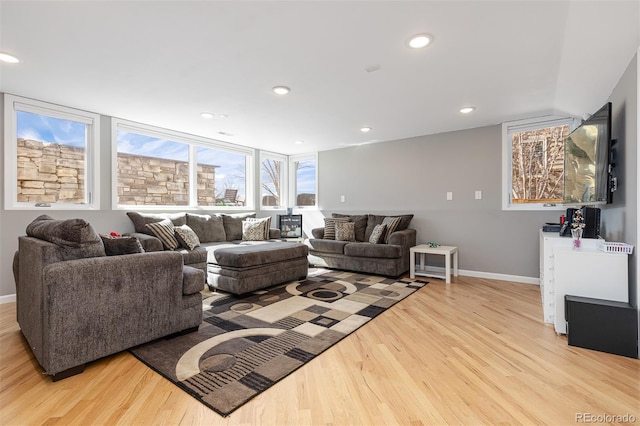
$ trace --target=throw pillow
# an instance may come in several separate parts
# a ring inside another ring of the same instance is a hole
[[[227,241],[242,240],[243,231],[243,227],[242,222],[247,218],[251,217],[255,217],[255,213],[244,213],[240,214],[233,214],[229,215],[225,214],[222,215],[223,219],[223,224]]]
[[[110,235],[100,234],[100,236],[104,245],[106,254],[108,256],[142,253],[145,252],[140,242],[136,237],[132,236],[115,237]]]
[[[341,222],[339,221],[335,223],[335,239],[339,241],[355,241],[355,222]]]
[[[223,223],[223,218],[220,216],[216,216],[187,213],[186,218],[186,223],[195,233],[198,236],[199,242],[203,243],[214,242],[222,242],[227,240],[225,229]]]
[[[193,251],[196,247],[200,246],[200,241],[195,231],[187,225],[183,225],[175,228],[175,233],[176,239],[179,241],[180,245]]]
[[[394,232],[395,232],[399,225],[401,221],[401,217],[385,217],[383,220],[382,224],[386,225],[386,229],[383,240],[386,245],[389,241],[390,235]]]
[[[324,218],[325,225],[324,230],[324,234],[323,239],[335,240],[336,230],[336,222],[349,222],[349,218]]]
[[[173,224],[170,219],[165,219],[161,221],[153,223],[148,223],[145,225],[147,229],[151,231],[153,235],[160,239],[164,246],[168,249],[173,250],[179,247],[179,243],[175,237],[175,229]]]
[[[366,233],[368,219],[368,215],[349,215],[334,213],[332,215],[333,218],[346,218],[350,221],[355,223],[355,241],[367,241],[365,237]]]
[[[245,221],[250,222],[265,222],[264,227],[264,240],[268,240],[269,238],[269,233],[271,221],[271,217],[268,217],[264,218],[246,218]]]
[[[369,239],[369,242],[374,244],[378,244],[383,242],[384,240],[383,239],[386,231],[387,225],[385,224],[380,224],[375,226]]]
[[[47,215],[40,215],[29,224],[26,229],[26,234],[31,237],[38,238],[61,246],[76,247],[82,247],[86,245],[96,244],[100,245],[100,237],[89,223],[82,219],[76,219],[56,220]]]
[[[165,219],[170,219],[174,226],[180,226],[186,224],[186,215],[184,212],[178,213],[168,213],[154,214],[134,212],[127,212],[127,214],[134,226],[135,232],[153,235],[145,225],[149,223],[159,222]]]
[[[250,221],[246,220],[242,222],[243,229],[242,240],[249,241],[264,241],[265,229],[266,221]]]

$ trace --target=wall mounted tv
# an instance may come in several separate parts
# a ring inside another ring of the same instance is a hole
[[[612,202],[612,193],[615,189],[615,179],[612,174],[613,165],[612,158],[611,120],[612,103],[607,103],[581,125],[568,135],[564,142],[564,178],[563,205],[595,205],[608,204]]]

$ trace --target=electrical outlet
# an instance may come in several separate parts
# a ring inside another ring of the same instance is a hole
[[[341,195],[340,197],[340,201],[343,202],[345,202],[345,195]]]
[[[482,198],[482,191],[480,190],[476,190],[475,193],[475,199],[477,200],[481,200]]]

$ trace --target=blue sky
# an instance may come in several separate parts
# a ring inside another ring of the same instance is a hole
[[[27,139],[45,142],[63,144],[78,147],[85,147],[86,141],[86,125],[82,123],[35,114],[22,111],[17,111],[17,137]]]

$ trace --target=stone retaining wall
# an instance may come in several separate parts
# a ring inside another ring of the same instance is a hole
[[[84,203],[84,185],[85,149],[66,145],[19,139],[17,146],[18,201],[33,203],[39,202],[54,203],[58,202],[73,203]],[[189,183],[188,162],[118,153],[118,177],[117,190],[118,204],[125,205],[189,205],[188,187]],[[198,206],[212,206],[216,204],[215,187],[215,166],[198,164],[197,169],[197,190]]]

